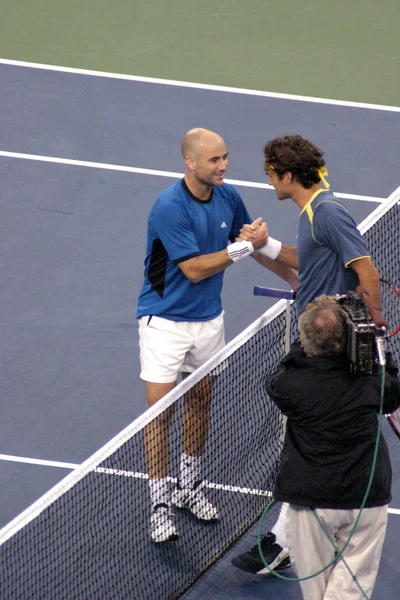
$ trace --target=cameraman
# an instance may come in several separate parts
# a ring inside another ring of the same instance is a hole
[[[299,320],[301,344],[295,343],[275,374],[267,377],[265,389],[283,413],[288,417],[286,435],[274,498],[289,503],[287,529],[290,554],[298,577],[306,577],[317,572],[335,558],[335,551],[316,519],[315,511],[339,550],[344,547],[357,517],[369,482],[378,428],[377,414],[380,406],[381,376],[351,376],[345,351],[346,337],[346,325],[340,305],[329,296],[320,296],[306,308]],[[385,440],[381,436],[373,481],[365,506],[355,530],[343,556],[364,592],[370,597],[376,578],[386,529],[388,504],[391,499],[391,470],[389,454]],[[304,600],[359,600],[362,594],[341,559],[315,578],[300,582]],[[383,408],[384,413],[393,412],[400,404],[400,385],[397,366],[388,352]]]

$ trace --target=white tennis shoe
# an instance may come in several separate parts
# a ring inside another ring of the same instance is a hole
[[[157,504],[152,510],[150,522],[150,535],[153,542],[158,543],[178,540],[179,536],[173,522],[173,513],[171,507],[166,504]]]
[[[220,516],[216,507],[212,505],[205,495],[203,489],[205,486],[205,482],[200,481],[195,484],[194,488],[180,488],[179,484],[173,492],[172,495],[172,504],[178,508],[188,510],[197,520],[212,522],[219,520]]]

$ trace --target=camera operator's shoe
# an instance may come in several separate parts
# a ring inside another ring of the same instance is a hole
[[[289,568],[291,565],[289,553],[288,549],[282,547],[276,543],[276,537],[272,532],[268,532],[261,540],[261,548],[263,553],[264,559],[270,568],[268,569],[265,565],[260,556],[258,545],[256,545],[247,552],[232,559],[232,564],[236,567],[247,572],[259,575],[264,574],[268,574],[270,570],[280,571]]]
[[[204,521],[213,522],[219,520],[219,514],[217,508],[212,505],[205,495],[203,489],[206,483],[198,481],[193,488],[181,488],[178,482],[176,489],[172,492],[172,504],[178,508],[188,510],[196,519]]]
[[[166,504],[163,503],[153,506],[150,519],[150,535],[153,542],[158,543],[178,540],[179,536],[173,522],[173,513],[171,507]]]

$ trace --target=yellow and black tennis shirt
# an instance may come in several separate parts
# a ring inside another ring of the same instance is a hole
[[[346,293],[350,290],[355,290],[359,282],[357,274],[351,267],[352,262],[364,257],[369,257],[370,253],[353,219],[346,208],[336,198],[330,191],[321,189],[316,192],[301,212],[299,219],[297,249],[300,268],[296,304],[297,315],[301,315],[307,304],[322,294],[333,295]]]

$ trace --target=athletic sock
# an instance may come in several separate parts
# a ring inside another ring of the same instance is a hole
[[[283,549],[288,547],[286,527],[287,519],[287,515],[288,503],[283,503],[279,515],[278,520],[275,524],[271,531],[275,534],[276,538],[276,543],[280,545]]]
[[[186,488],[193,489],[196,483],[200,480],[201,458],[196,457],[187,455],[183,452],[181,455],[180,469],[179,484],[181,488]]]

